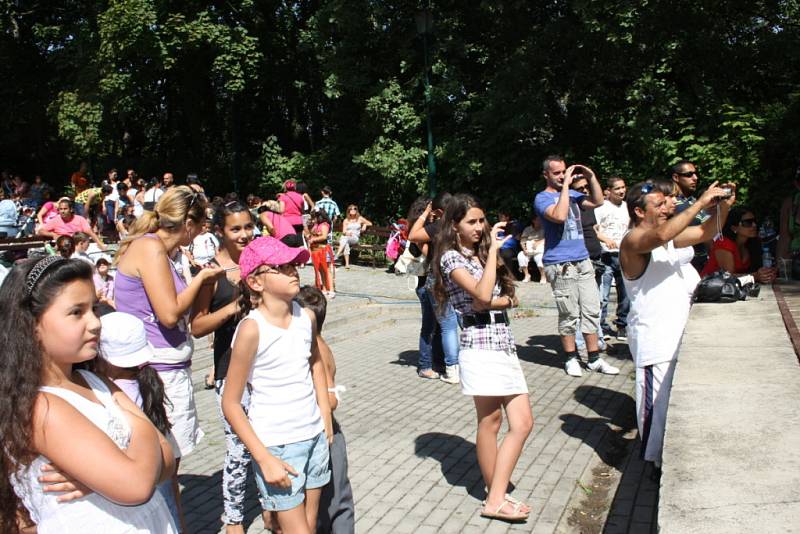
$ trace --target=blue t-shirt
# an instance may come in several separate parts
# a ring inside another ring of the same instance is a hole
[[[546,209],[556,204],[560,196],[560,192],[552,192],[542,191],[535,196],[534,209],[539,216],[543,224],[545,235],[545,250],[542,260],[544,265],[556,264],[571,261],[578,261],[588,258],[589,254],[585,244],[581,221],[581,213],[580,204],[586,197],[583,193],[569,190],[570,204],[567,219],[564,224],[558,224],[548,220],[545,216]]]

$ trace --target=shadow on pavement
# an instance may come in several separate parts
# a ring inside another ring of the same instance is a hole
[[[397,355],[397,359],[389,362],[391,364],[409,367],[416,367],[418,363],[419,357],[419,351],[415,350],[407,350],[401,352]]]
[[[553,367],[559,368],[563,367],[564,360],[561,354],[561,341],[559,335],[539,335],[530,337],[527,341],[526,345],[517,345],[517,351],[519,359],[528,362]]]
[[[224,512],[222,498],[222,469],[210,475],[179,474],[179,482],[184,488],[181,495],[187,528],[188,532],[200,534],[217,534],[223,526],[221,518]],[[246,533],[248,528],[261,513],[261,508],[258,498],[258,491],[255,485],[251,469],[248,469],[248,475],[244,506],[245,511],[243,524]],[[207,495],[214,495],[209,499]]]
[[[630,395],[598,386],[580,385],[574,392],[574,399],[594,411],[599,417],[585,417],[575,414],[561,414],[562,431],[581,440],[592,447],[604,463],[622,473],[610,506],[603,531],[607,534],[628,533],[655,533],[657,529],[657,516],[659,479],[651,464],[642,460],[640,454],[640,442],[636,431],[635,402]]]
[[[440,463],[442,472],[449,485],[464,487],[471,496],[480,501],[484,499],[486,495],[485,488],[478,464],[474,444],[459,436],[435,432],[420,434],[415,441],[415,453],[417,457],[434,459]]]

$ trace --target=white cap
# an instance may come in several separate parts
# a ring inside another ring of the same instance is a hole
[[[123,368],[138,367],[152,360],[154,356],[153,348],[147,341],[144,323],[133,315],[121,312],[112,312],[101,317],[100,356],[112,365]]]

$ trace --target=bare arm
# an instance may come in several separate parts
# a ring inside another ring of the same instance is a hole
[[[566,172],[558,200],[554,205],[550,206],[545,210],[544,215],[550,221],[558,224],[562,224],[567,220],[570,206],[570,185],[572,182],[572,173],[573,167],[571,166]]]
[[[192,307],[191,322],[191,330],[194,337],[204,337],[214,332],[238,313],[239,309],[237,298],[221,308],[213,312],[209,311],[213,295],[216,289],[216,284],[206,284],[201,288],[195,301]]]
[[[432,209],[431,203],[428,203],[424,211],[414,222],[409,232],[408,240],[420,245],[430,242],[430,237],[424,228]]]
[[[97,493],[114,502],[125,505],[139,505],[151,497],[162,469],[162,454],[157,432],[150,422],[130,412],[125,414],[131,426],[131,438],[127,449],[120,449],[107,435],[67,402],[56,395],[44,393],[39,396],[34,407],[34,428],[33,443],[35,450],[60,468],[64,474],[78,481]]]
[[[321,357],[319,346],[317,342],[316,334],[312,340],[310,364],[312,377],[317,401],[323,420],[327,439],[329,446],[333,440],[332,417],[332,411],[328,397],[328,379],[326,369]],[[315,318],[310,310],[303,310],[310,316],[312,323],[312,331],[316,333],[316,322]]]
[[[492,301],[492,294],[496,281],[497,259],[497,253],[501,245],[512,236],[498,238],[497,235],[505,226],[505,222],[495,223],[491,231],[492,240],[487,259],[481,279],[476,281],[464,268],[457,268],[450,273],[451,280],[468,293],[472,297],[475,304],[481,309],[486,309],[490,308]]]
[[[166,250],[160,240],[152,239],[140,239],[131,244],[126,256],[130,255],[135,257],[122,259],[135,262],[132,270],[126,263],[124,271],[135,270],[141,279],[156,316],[161,323],[168,328],[174,328],[185,313],[189,310],[198,294],[201,287],[207,280],[211,280],[223,273],[222,269],[217,267],[208,267],[201,270],[181,293],[176,293],[175,287]]]
[[[591,191],[591,198],[583,201],[581,206],[585,209],[596,208],[602,205],[605,200],[602,188],[594,172],[588,167],[580,165],[574,165],[574,172],[583,169],[583,174],[587,176],[588,183]]]
[[[338,400],[335,393],[330,391],[332,389],[336,387],[335,383],[336,367],[332,352],[330,348],[319,333],[317,334],[316,341],[319,348],[321,358],[326,371],[328,394],[328,399],[331,407],[331,411],[335,411],[338,406]]]
[[[362,225],[362,229],[373,225],[373,223],[364,217],[362,215],[359,219],[359,223]]]
[[[710,207],[715,205],[719,215],[714,214],[699,226],[689,226],[679,233],[675,238],[675,247],[684,247],[706,242],[710,242],[716,234],[724,225],[728,215],[730,208],[735,202],[735,186],[732,184],[725,184],[725,187],[731,188],[734,193],[731,197],[720,201],[720,197],[723,192],[721,188],[713,185],[707,190],[695,204],[701,204],[705,197],[704,207]]]

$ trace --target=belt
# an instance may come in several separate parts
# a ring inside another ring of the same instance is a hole
[[[462,315],[463,328],[492,324],[508,324],[509,322],[506,311],[487,311],[485,312],[478,312]]]

